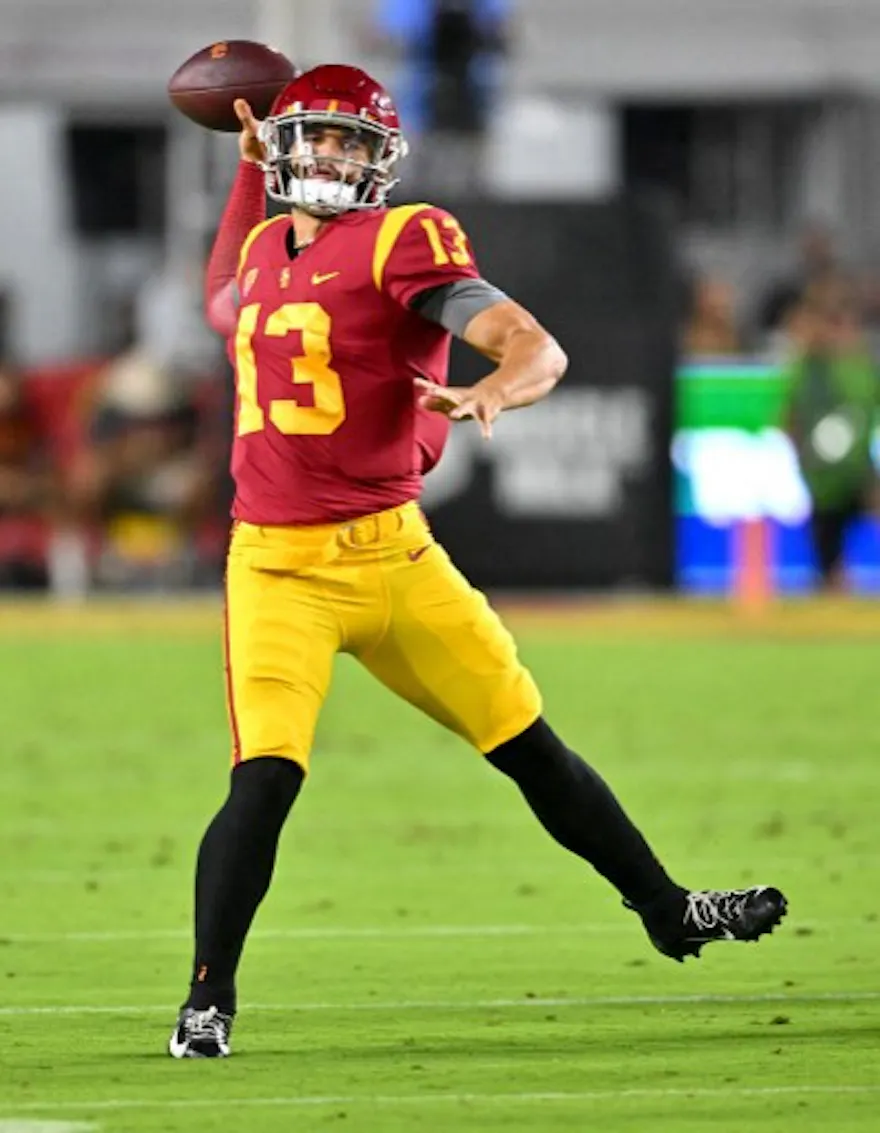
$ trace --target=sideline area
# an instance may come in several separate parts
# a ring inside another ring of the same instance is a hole
[[[839,597],[778,600],[761,609],[744,611],[729,602],[678,597],[552,596],[533,598],[495,594],[493,602],[513,629],[529,631],[592,633],[606,635],[680,637],[839,637],[880,640],[880,601]],[[206,597],[97,598],[78,605],[27,599],[0,599],[0,637],[58,635],[110,636],[126,633],[153,635],[192,635],[220,633],[222,602],[217,594]]]

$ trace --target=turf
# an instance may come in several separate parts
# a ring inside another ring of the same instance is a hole
[[[602,769],[677,876],[695,887],[769,881],[787,890],[793,912],[780,931],[757,945],[715,946],[682,967],[657,956],[609,886],[548,840],[510,786],[468,750],[342,660],[323,716],[310,780],[285,835],[275,882],[245,956],[234,1058],[222,1063],[172,1062],[163,1051],[188,972],[192,859],[204,825],[225,792],[227,750],[216,610],[93,611],[75,615],[0,607],[0,681],[4,746],[0,773],[0,1133],[58,1121],[109,1131],[225,1130],[476,1131],[630,1130],[780,1133],[880,1129],[877,794],[880,783],[877,649],[865,629],[878,614],[868,607],[808,608],[744,629],[719,610],[663,606],[640,616],[623,607],[522,618],[522,652],[545,689],[548,715],[569,742]]]

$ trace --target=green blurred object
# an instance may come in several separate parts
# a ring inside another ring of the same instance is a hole
[[[737,428],[754,432],[779,423],[786,392],[785,376],[779,365],[774,363],[745,363],[723,359],[716,362],[683,364],[677,372],[675,425],[677,429],[718,428]]]
[[[871,444],[880,402],[880,381],[876,364],[868,352],[855,352],[839,357],[827,358],[806,356],[791,363],[784,374],[786,391],[784,410],[798,457],[801,472],[816,508],[821,511],[844,505],[866,490],[873,474]]]

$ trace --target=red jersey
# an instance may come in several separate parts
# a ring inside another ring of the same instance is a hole
[[[439,460],[449,423],[439,414],[426,430],[425,413],[417,408],[416,375],[446,384],[451,335],[408,307],[421,291],[479,275],[467,238],[453,216],[431,205],[409,205],[391,209],[346,213],[324,226],[314,243],[291,258],[292,221],[288,213],[257,225],[243,243],[237,276],[239,303],[237,329],[229,344],[236,375],[236,419],[231,468],[236,486],[233,516],[256,525],[313,524],[341,521],[399,505],[420,495],[422,471]]]

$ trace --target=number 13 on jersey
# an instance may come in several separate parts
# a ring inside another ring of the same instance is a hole
[[[472,261],[468,250],[467,237],[457,220],[448,214],[441,220],[442,230],[435,218],[429,217],[421,219],[421,225],[427,237],[434,259],[435,266],[444,266],[451,263],[457,266],[468,266]],[[447,247],[447,236],[451,244],[451,248]]]
[[[312,386],[314,405],[301,405],[292,398],[276,398],[269,401],[268,416],[272,424],[284,435],[329,435],[341,426],[346,417],[341,378],[331,367],[330,316],[320,304],[311,302],[285,304],[267,315],[264,328],[265,336],[283,338],[293,332],[302,332],[302,354],[291,358],[291,379],[294,384]],[[261,431],[266,427],[266,413],[258,399],[259,377],[253,344],[262,304],[254,303],[241,308],[235,340],[235,353],[239,404],[237,435],[242,436]]]

